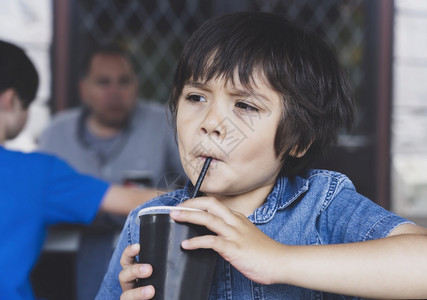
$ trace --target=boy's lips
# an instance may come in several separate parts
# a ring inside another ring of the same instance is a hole
[[[222,160],[215,156],[214,155],[202,154],[203,155],[198,155],[197,158],[201,158],[202,160],[206,160],[206,158],[210,157],[212,158],[212,162],[215,162],[222,161]]]

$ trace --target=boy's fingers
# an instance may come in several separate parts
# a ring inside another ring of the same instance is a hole
[[[220,215],[224,215],[224,213],[228,213],[229,209],[219,201],[212,197],[199,197],[197,198],[189,199],[179,204],[179,206],[195,208],[202,210],[208,211],[211,213]]]
[[[123,291],[130,290],[128,289],[133,289],[135,286],[136,279],[141,278],[146,278],[152,275],[152,269],[151,265],[147,264],[136,264],[134,265],[122,270],[119,274],[119,280]]]
[[[202,236],[196,237],[186,240],[182,241],[182,246],[184,249],[191,250],[202,248],[205,249],[212,249],[221,254],[223,251],[224,247],[224,243],[223,239],[219,238],[220,237],[209,235],[211,236]]]
[[[205,227],[219,235],[227,235],[232,234],[232,227],[223,220],[223,219],[205,211],[197,212],[199,211],[184,211],[172,210],[171,214],[171,218],[179,222],[186,222],[199,225],[205,226]]]
[[[127,267],[136,263],[135,260],[135,255],[136,257],[139,253],[140,245],[138,244],[134,244],[126,247],[122,254],[120,261],[120,263],[123,269],[127,268]]]
[[[194,208],[209,212],[211,214],[217,216],[228,224],[234,224],[235,220],[235,213],[228,208],[224,205],[214,198],[210,197],[198,197],[200,198],[189,199],[178,206],[189,207]]]
[[[134,289],[128,290],[123,292],[120,298],[120,300],[129,300],[134,299],[132,300],[141,299],[139,300],[151,299],[153,298],[155,294],[155,290],[153,286],[151,284],[150,286],[146,286]]]

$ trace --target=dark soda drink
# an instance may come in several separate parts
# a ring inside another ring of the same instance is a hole
[[[140,223],[140,246],[139,262],[151,264],[153,268],[153,272],[150,278],[142,279],[138,280],[138,286],[153,285],[155,289],[155,295],[154,299],[182,300],[187,299],[208,299],[209,291],[215,268],[216,252],[210,249],[184,250],[180,245],[183,240],[198,236],[204,235],[215,234],[203,226],[187,223],[178,223],[169,217],[170,209],[184,209],[175,207],[152,207],[140,211],[139,215]]]

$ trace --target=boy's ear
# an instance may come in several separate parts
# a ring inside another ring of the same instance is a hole
[[[5,111],[7,110],[11,110],[13,107],[13,102],[15,95],[15,91],[13,88],[9,88],[4,91],[0,93],[0,109]]]
[[[300,157],[304,156],[304,155],[307,151],[307,149],[304,150],[299,152],[297,152],[294,150],[293,150],[288,154],[291,156],[296,158],[300,158]]]
[[[311,142],[310,145],[309,145],[303,150],[298,152],[296,149],[296,148],[295,146],[289,154],[291,156],[296,158],[300,158],[304,156],[310,147],[311,146]]]

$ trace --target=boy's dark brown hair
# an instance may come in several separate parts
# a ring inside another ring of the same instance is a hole
[[[33,64],[24,51],[24,50],[10,43],[4,41],[0,41],[0,93],[10,88],[14,89],[18,95],[24,109],[27,109],[28,107],[35,98],[38,87],[39,79],[38,74]]]
[[[312,161],[337,139],[340,128],[345,125],[349,130],[353,121],[353,104],[347,77],[334,53],[322,39],[297,27],[279,15],[260,12],[241,12],[222,16],[206,21],[199,29],[194,32],[186,44],[178,64],[174,78],[172,90],[168,104],[175,122],[178,106],[178,102],[184,86],[189,81],[207,81],[222,76],[233,83],[237,79],[247,89],[257,89],[252,83],[254,73],[261,74],[269,85],[283,97],[284,109],[276,133],[274,146],[276,154],[283,161],[282,174],[288,176],[299,175],[306,171]],[[294,157],[292,153],[305,153],[302,157]],[[239,78],[234,78],[236,70]]]

